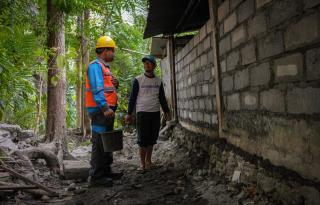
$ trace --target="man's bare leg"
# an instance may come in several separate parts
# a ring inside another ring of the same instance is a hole
[[[146,165],[146,161],[147,147],[140,147],[139,152],[140,158],[141,168],[144,169],[145,169]]]
[[[148,166],[152,166],[152,158],[153,146],[148,146],[146,150],[146,165]]]

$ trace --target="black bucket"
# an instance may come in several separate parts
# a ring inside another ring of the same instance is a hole
[[[101,134],[102,141],[103,143],[103,148],[105,152],[111,152],[118,151],[123,149],[123,130],[121,129],[117,130],[114,130],[106,132]]]

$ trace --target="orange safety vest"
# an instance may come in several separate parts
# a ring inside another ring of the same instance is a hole
[[[116,106],[117,104],[117,96],[116,89],[113,84],[112,81],[113,78],[109,68],[104,65],[103,63],[99,62],[97,62],[101,65],[103,74],[104,84],[104,95],[107,102],[109,106]],[[86,73],[86,86],[85,99],[86,107],[97,107],[97,105],[94,99],[93,94],[90,88],[90,84],[88,76],[88,72],[87,72]],[[88,67],[89,68],[88,66],[87,71],[88,71]]]

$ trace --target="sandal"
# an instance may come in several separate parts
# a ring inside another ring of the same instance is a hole
[[[150,163],[151,164],[147,164],[146,167],[147,170],[153,170],[161,167],[161,166],[156,164]]]
[[[137,171],[141,173],[143,173],[147,171],[148,170],[144,167],[141,167],[141,166],[137,168]]]

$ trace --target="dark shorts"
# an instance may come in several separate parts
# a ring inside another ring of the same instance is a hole
[[[138,112],[137,115],[137,128],[138,140],[137,142],[140,147],[144,147],[156,145],[159,134],[160,124],[160,112]]]

